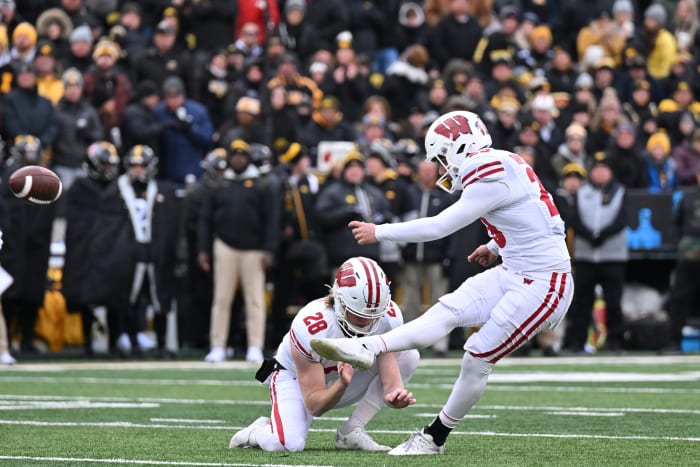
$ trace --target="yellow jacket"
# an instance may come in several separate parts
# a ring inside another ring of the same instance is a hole
[[[594,21],[590,25],[581,29],[577,37],[577,50],[579,58],[583,57],[587,48],[593,45],[599,45],[605,50],[605,54],[614,60],[617,67],[622,63],[622,52],[625,46],[626,42],[624,35],[620,32],[615,30],[606,35]]]
[[[50,100],[54,106],[61,100],[64,94],[64,85],[62,80],[58,77],[54,75],[50,75],[37,78],[37,87],[39,95]]]
[[[678,48],[676,40],[672,33],[665,29],[661,29],[658,34],[654,47],[649,54],[647,58],[647,69],[649,73],[653,78],[658,79],[666,78],[669,74],[678,51]]]

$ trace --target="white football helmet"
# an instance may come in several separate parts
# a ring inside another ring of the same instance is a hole
[[[458,174],[459,168],[468,155],[492,145],[492,138],[486,126],[477,114],[467,111],[452,111],[441,116],[431,124],[427,132],[425,140],[426,160],[430,162],[437,162],[446,170],[437,181],[436,185],[446,191],[452,193],[461,188],[461,182]]]
[[[370,334],[376,327],[380,319],[386,312],[391,296],[388,279],[382,269],[374,260],[364,257],[354,257],[347,260],[341,265],[336,274],[332,289],[334,300],[335,315],[339,324],[346,334],[353,336],[361,336]],[[348,313],[371,320],[364,326],[359,326],[350,322],[348,318]]]

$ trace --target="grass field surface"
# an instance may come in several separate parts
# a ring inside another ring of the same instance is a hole
[[[207,364],[196,362],[32,363],[0,368],[0,465],[16,466],[160,465],[165,466],[426,466],[490,466],[494,465],[561,466],[700,466],[700,356],[666,357],[628,356],[554,359],[514,358],[503,360],[494,369],[484,397],[447,440],[445,456],[392,457],[382,453],[336,451],[333,446],[334,433],[352,409],[334,410],[315,420],[304,453],[267,453],[252,449],[228,450],[231,435],[258,417],[269,414],[268,390],[253,379],[256,367],[242,362]],[[419,403],[404,410],[383,409],[367,428],[379,443],[394,446],[435,417],[448,396],[459,369],[458,359],[423,360],[409,387]]]

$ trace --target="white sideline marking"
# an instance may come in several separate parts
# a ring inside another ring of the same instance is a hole
[[[149,421],[153,422],[176,423],[192,423],[211,424],[215,424],[226,423],[226,420],[219,420],[197,419],[189,419],[167,418],[150,418]]]
[[[17,425],[51,427],[72,427],[131,428],[159,428],[172,429],[225,430],[236,431],[246,427],[242,426],[201,426],[140,424],[129,422],[61,422],[14,420],[0,420],[0,425]],[[512,437],[570,438],[575,439],[595,439],[628,440],[667,441],[692,442],[700,442],[700,437],[683,437],[661,436],[634,435],[630,436],[587,434],[532,433],[510,433],[486,431],[474,432],[453,431],[452,435],[485,436]],[[403,430],[372,430],[373,433],[390,434],[409,434]],[[335,433],[336,429],[323,429],[313,428],[308,431],[320,433]]]
[[[12,456],[0,455],[0,460],[17,460],[43,462],[51,461],[52,462],[64,462],[95,463],[118,464],[160,465],[175,466],[190,466],[213,467],[299,467],[299,465],[287,464],[260,464],[238,463],[204,462],[178,461],[140,460],[125,459],[121,458],[110,459],[90,458],[47,457]],[[307,465],[307,467],[332,467],[334,466]]]
[[[0,381],[13,382],[61,383],[98,384],[102,384],[111,385],[115,384],[126,385],[136,384],[143,385],[166,386],[178,385],[195,386],[262,386],[259,382],[251,380],[212,380],[164,379],[117,378],[83,377],[78,377],[60,376],[56,377],[32,376],[0,376]]]
[[[552,411],[550,412],[546,412],[546,414],[551,415],[574,416],[604,417],[620,417],[626,415],[621,412],[589,412],[567,411]]]
[[[532,392],[589,392],[593,391],[597,392],[614,393],[637,393],[660,394],[700,394],[700,389],[650,388],[618,387],[611,387],[585,386],[581,387],[573,386],[524,386],[490,385],[487,390],[489,391]],[[453,385],[445,385],[451,389]]]

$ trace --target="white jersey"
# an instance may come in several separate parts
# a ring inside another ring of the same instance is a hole
[[[490,251],[501,256],[505,267],[514,272],[570,271],[570,259],[566,245],[564,224],[550,194],[544,188],[532,169],[518,155],[505,151],[488,148],[476,152],[467,157],[458,170],[463,192],[459,200],[436,216],[398,224],[386,224],[376,227],[376,239],[413,242],[433,240],[447,236],[478,219],[484,224],[492,240],[488,244]]]
[[[284,337],[278,348],[275,358],[288,371],[296,375],[295,365],[292,353],[294,348],[305,358],[312,362],[319,362],[324,367],[327,385],[337,379],[337,361],[327,360],[316,353],[310,346],[310,339],[315,338],[343,338],[347,337],[338,323],[333,308],[327,306],[324,297],[311,302],[301,309],[295,317],[289,331]],[[385,314],[380,318],[373,334],[382,334],[403,324],[403,316],[396,302],[390,301]]]

